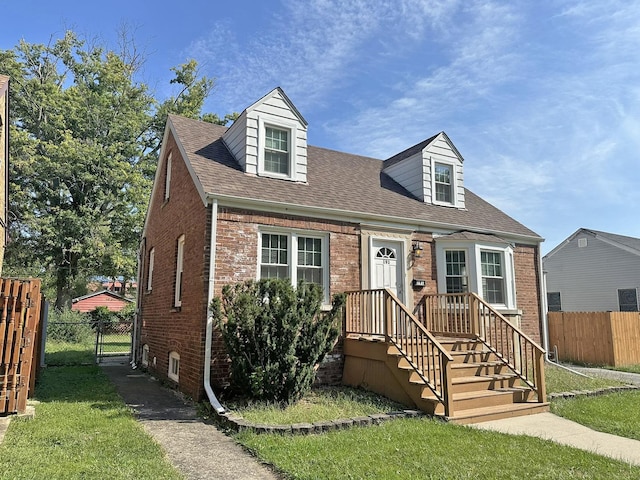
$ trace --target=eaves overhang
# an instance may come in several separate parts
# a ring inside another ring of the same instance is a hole
[[[358,224],[377,225],[384,228],[394,228],[413,231],[420,230],[426,230],[443,234],[461,230],[472,230],[476,232],[497,235],[524,243],[537,245],[544,241],[542,237],[509,232],[492,229],[471,227],[467,225],[424,220],[414,218],[377,214],[356,211],[304,205],[298,205],[282,202],[271,201],[213,193],[207,193],[208,203],[217,200],[219,206],[224,206],[250,209],[263,212],[268,212],[319,218]]]

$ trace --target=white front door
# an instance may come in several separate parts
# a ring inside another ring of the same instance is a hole
[[[388,288],[402,301],[404,301],[402,242],[393,241],[373,240],[371,256],[372,256],[372,289]]]

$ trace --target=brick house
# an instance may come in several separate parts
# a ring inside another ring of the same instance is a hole
[[[179,389],[195,398],[212,397],[228,380],[228,362],[221,339],[208,317],[207,303],[228,283],[274,276],[316,282],[323,286],[327,306],[333,293],[348,291],[385,291],[406,311],[416,311],[429,295],[474,294],[533,341],[540,341],[540,245],[542,238],[464,187],[464,160],[444,131],[387,159],[375,159],[307,145],[307,122],[279,87],[245,109],[229,128],[172,115],[168,119],[141,243],[138,296],[140,311],[134,338],[136,361],[160,377],[174,381]],[[346,361],[341,341],[318,372],[320,382],[341,382]]]

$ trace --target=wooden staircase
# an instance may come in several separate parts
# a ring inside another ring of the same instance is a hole
[[[459,424],[466,424],[545,412],[549,410],[549,402],[539,402],[535,391],[527,386],[522,386],[522,382],[496,354],[485,347],[480,340],[468,338],[438,337],[438,340],[454,359],[451,368],[451,391],[454,415],[450,416],[445,415],[443,404],[434,396],[432,391],[415,372],[413,367],[396,348],[392,347],[387,350],[389,358],[388,367],[396,369],[398,373],[394,375],[399,382],[406,385],[408,394],[420,409]]]
[[[544,383],[544,350],[474,294],[449,295],[445,294],[426,298],[413,314],[388,290],[349,292],[347,300],[344,383],[363,387],[456,423],[465,424],[544,412],[549,410]]]

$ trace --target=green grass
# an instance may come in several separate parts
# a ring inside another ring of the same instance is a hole
[[[551,412],[599,431],[629,438],[640,440],[640,391],[628,391],[626,392],[617,392],[594,397],[580,397],[572,399],[560,399],[551,403]]]
[[[129,353],[131,349],[131,334],[104,334],[102,340],[102,351],[104,354],[117,353]]]
[[[49,366],[78,365],[90,365],[95,363],[95,340],[79,343],[73,343],[62,341],[47,339],[45,351],[45,363]]]
[[[298,402],[285,408],[278,405],[261,402],[224,402],[230,410],[235,411],[248,421],[270,425],[302,423],[311,423],[319,421],[326,421],[400,410],[406,407],[373,393],[347,387],[324,387],[313,389]]]
[[[181,475],[168,463],[160,446],[144,432],[102,371],[97,366],[75,366],[71,367],[50,367],[44,370],[35,393],[35,399],[40,402],[36,407],[36,417],[30,420],[16,418],[11,422],[3,442],[0,446],[0,479],[74,479],[78,478],[143,479],[181,479]]]
[[[609,367],[604,367],[608,369],[615,370],[625,372],[640,374],[640,365],[631,365],[629,366]]]
[[[547,394],[576,391],[594,390],[611,386],[618,386],[624,383],[615,380],[600,378],[588,378],[571,372],[567,370],[547,363],[545,366],[545,377]]]
[[[582,479],[602,478],[640,479],[640,468],[590,453],[531,437],[506,435],[458,426],[424,418],[391,421],[375,427],[359,427],[317,435],[302,436],[242,433],[236,436],[237,440],[250,449],[261,459],[274,465],[290,479],[345,479],[376,478],[408,480],[413,479]]]

